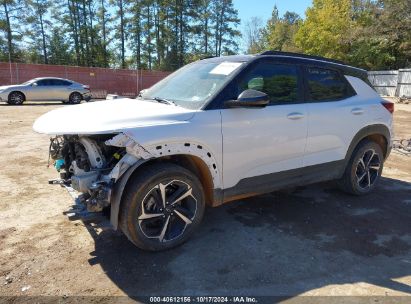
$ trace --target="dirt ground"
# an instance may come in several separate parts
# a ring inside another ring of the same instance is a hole
[[[34,133],[31,127],[37,116],[63,105],[49,103],[45,104],[27,104],[17,107],[0,104],[0,295],[107,296],[125,295],[137,298],[146,295],[178,296],[187,295],[247,295],[258,296],[271,295],[293,297],[298,295],[323,296],[366,296],[411,295],[411,158],[393,152],[385,166],[382,182],[376,192],[364,198],[352,197],[339,192],[332,182],[301,188],[292,193],[281,192],[236,202],[219,208],[207,210],[202,227],[187,244],[174,250],[154,254],[138,250],[121,233],[70,221],[63,214],[73,203],[66,190],[58,186],[48,185],[47,180],[56,177],[55,169],[47,167],[48,137]],[[398,137],[411,137],[411,105],[396,105],[395,128]]]

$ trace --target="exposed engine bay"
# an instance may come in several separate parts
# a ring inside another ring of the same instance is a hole
[[[106,141],[111,139],[114,135],[76,136],[58,136],[50,139],[49,157],[54,161],[54,166],[60,174],[60,183],[70,186],[77,191],[83,193],[82,198],[87,205],[88,211],[98,212],[109,206],[109,201],[113,184],[115,180],[111,175],[113,170],[119,162],[127,153],[125,147],[118,147],[107,145]]]

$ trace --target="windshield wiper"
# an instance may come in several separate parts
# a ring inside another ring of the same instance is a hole
[[[159,97],[155,97],[151,98],[151,99],[156,101],[160,103],[171,105],[173,105],[177,106],[177,104],[173,101]]]

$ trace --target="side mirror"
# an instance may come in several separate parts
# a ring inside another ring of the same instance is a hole
[[[34,82],[33,84],[32,82],[32,86],[35,86],[33,87],[38,86],[38,84]]]
[[[243,91],[239,96],[237,100],[232,100],[225,102],[225,105],[230,108],[241,107],[256,107],[260,108],[265,107],[269,104],[270,100],[269,96],[267,94],[257,90],[249,89],[247,90]]]

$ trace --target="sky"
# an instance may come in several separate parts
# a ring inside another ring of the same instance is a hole
[[[304,18],[306,9],[312,4],[312,0],[233,0],[234,6],[238,10],[239,16],[241,20],[241,24],[239,29],[242,33],[244,29],[244,24],[248,21],[253,17],[258,17],[262,19],[264,25],[271,16],[275,4],[279,11],[279,15],[281,16],[287,11],[291,11],[295,12]],[[239,44],[239,49],[240,53],[246,53],[247,46],[243,38]]]
[[[270,17],[275,4],[279,10],[280,15],[282,15],[287,11],[293,11],[297,13],[302,17],[304,17],[305,10],[311,5],[312,1],[310,0],[233,0],[234,5],[239,12],[239,16],[243,23],[250,19],[252,17],[261,17],[265,23]]]

